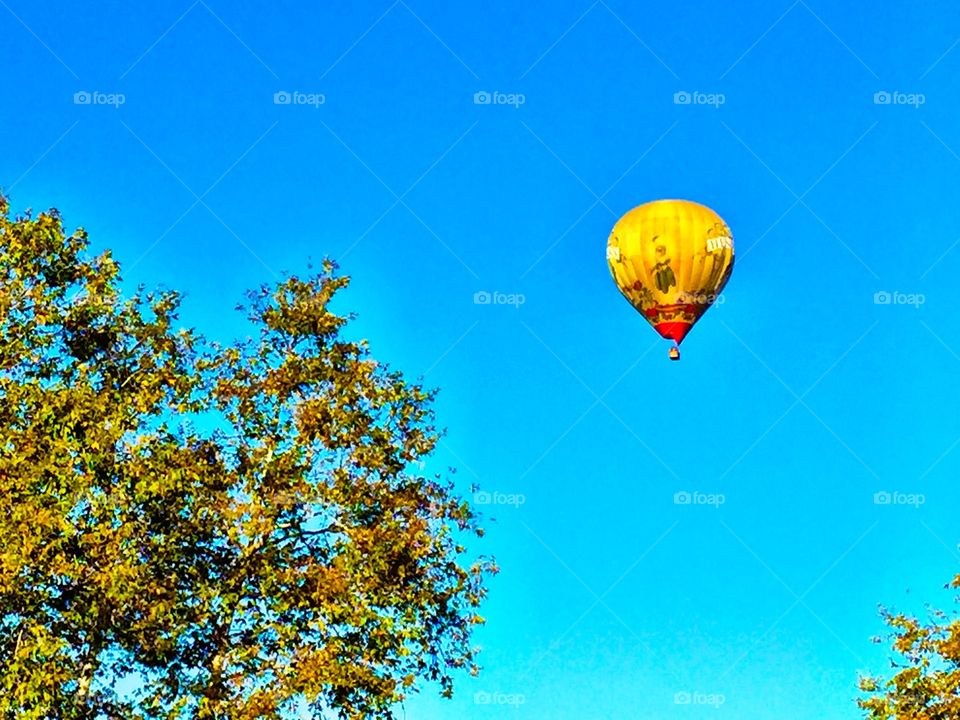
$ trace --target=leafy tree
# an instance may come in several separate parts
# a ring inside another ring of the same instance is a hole
[[[860,689],[869,694],[858,701],[858,705],[865,711],[868,720],[955,720],[960,717],[960,622],[956,612],[948,613],[938,610],[930,610],[930,620],[923,622],[914,617],[882,610],[885,621],[892,630],[893,647],[899,657],[890,664],[897,672],[888,680],[872,677],[860,678]],[[960,574],[947,587],[960,588]]]
[[[372,359],[365,342],[349,342],[341,331],[350,319],[331,310],[332,298],[349,283],[328,261],[318,273],[251,292],[243,308],[257,328],[254,338],[221,347],[192,330],[176,329],[179,294],[166,290],[121,297],[119,267],[108,252],[90,258],[84,230],[67,235],[57,211],[11,218],[8,201],[0,194],[0,717],[21,719],[182,718],[282,718],[304,701],[315,717],[392,718],[391,706],[431,682],[449,697],[457,669],[477,673],[470,637],[493,563],[481,556],[470,562],[461,538],[483,534],[469,505],[456,495],[449,477],[425,477],[414,471],[439,441],[431,408],[434,393]],[[140,688],[132,695],[116,688],[125,675]]]

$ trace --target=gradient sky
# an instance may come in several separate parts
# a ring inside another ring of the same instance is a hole
[[[354,282],[339,302],[360,314],[351,332],[368,337],[377,357],[442,389],[436,410],[448,433],[434,467],[455,466],[464,493],[476,481],[496,501],[481,550],[495,555],[503,571],[490,585],[480,678],[462,678],[452,702],[428,688],[403,709],[407,720],[441,719],[856,718],[857,671],[888,671],[886,648],[869,642],[882,628],[877,603],[911,611],[952,602],[941,586],[958,572],[960,329],[956,314],[960,252],[959,15],[954,2],[834,4],[822,0],[665,3],[563,0],[540,9],[521,3],[450,4],[436,0],[242,4],[219,0],[85,3],[0,0],[4,92],[0,108],[0,183],[17,210],[59,207],[69,228],[87,227],[95,250],[113,248],[128,287],[165,285],[185,291],[184,321],[223,341],[248,331],[234,307],[244,289],[305,268],[308,258],[336,257]],[[616,218],[637,204],[661,197],[693,198],[719,211],[734,231],[738,262],[722,299],[686,339],[680,364],[667,361],[667,346],[616,292],[605,262],[605,242]],[[523,294],[521,307],[474,304],[480,291]],[[722,495],[722,507],[674,504],[683,491]],[[474,104],[480,91],[523,95],[523,105]],[[322,95],[323,104],[274,104],[277,92]],[[877,505],[879,492],[919,495],[923,505]],[[714,105],[675,104],[677,92],[719,94]],[[913,305],[874,302],[880,292],[920,296]]]

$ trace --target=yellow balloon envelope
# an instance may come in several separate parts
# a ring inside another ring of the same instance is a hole
[[[612,275],[621,293],[661,335],[679,345],[690,330],[717,298],[731,275],[734,263],[734,248],[732,234],[724,221],[711,209],[688,200],[659,200],[636,207],[625,214],[615,225],[608,240],[607,257]]]

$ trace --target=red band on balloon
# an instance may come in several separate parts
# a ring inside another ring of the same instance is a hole
[[[679,321],[672,321],[658,323],[654,325],[655,329],[659,332],[661,336],[667,339],[671,339],[679,345],[692,327],[692,323]]]

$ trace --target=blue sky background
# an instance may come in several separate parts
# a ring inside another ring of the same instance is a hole
[[[233,308],[243,291],[329,254],[354,281],[341,304],[360,313],[353,331],[370,339],[376,356],[442,389],[436,410],[449,431],[434,466],[456,465],[464,493],[477,481],[494,501],[522,494],[523,504],[489,504],[489,534],[480,548],[500,561],[480,634],[484,674],[461,680],[454,701],[441,701],[431,687],[405,705],[408,720],[448,718],[854,718],[857,671],[888,671],[886,647],[869,642],[882,628],[877,603],[911,611],[952,602],[942,587],[958,570],[960,328],[955,313],[960,265],[959,16],[953,3],[860,3],[842,8],[822,0],[665,3],[565,0],[540,8],[521,3],[454,5],[434,0],[238,4],[219,1],[96,4],[0,0],[5,85],[0,110],[0,183],[17,209],[59,207],[69,227],[86,226],[95,249],[112,248],[128,283],[164,284],[187,292],[183,320],[224,341],[248,330]],[[692,198],[718,210],[734,231],[738,263],[723,297],[684,342],[682,363],[667,361],[667,346],[617,293],[605,263],[605,242],[617,217],[639,203],[662,197]],[[479,291],[523,294],[522,307],[474,304]],[[474,104],[478,91],[523,94],[522,106]],[[280,91],[323,94],[322,106],[274,104]],[[676,492],[723,495],[722,507],[675,504]],[[922,494],[923,506],[875,504],[877,492]],[[123,106],[74,103],[77,92],[123,94]],[[722,94],[720,106],[674,103],[675,92]],[[879,292],[922,295],[922,304],[876,304]],[[879,105],[876,92],[903,93]]]

